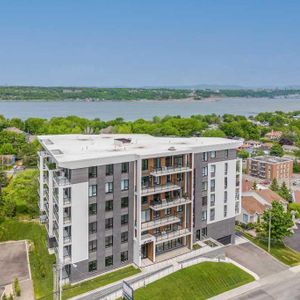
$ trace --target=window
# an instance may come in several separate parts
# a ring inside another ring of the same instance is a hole
[[[174,164],[176,168],[179,168],[183,166],[183,156],[181,155],[179,156],[175,156],[174,159]]]
[[[121,218],[121,225],[125,225],[128,224],[128,214],[124,215],[122,215]]]
[[[112,266],[113,264],[113,256],[111,255],[112,256],[105,257],[105,267]]]
[[[105,248],[108,248],[113,246],[113,236],[112,235],[110,236],[105,237]]]
[[[113,200],[108,200],[110,201],[106,201],[105,204],[105,211],[112,211],[113,209]]]
[[[160,211],[154,211],[153,214],[153,219],[155,219],[155,220],[160,218]]]
[[[183,174],[182,173],[178,173],[176,176],[177,181],[180,181],[178,182],[183,181]],[[160,178],[159,176],[158,178]]]
[[[201,238],[200,233],[202,232],[200,230],[196,230],[196,239],[198,242]]]
[[[238,200],[235,204],[235,213],[238,214],[239,214],[239,210],[240,204]]]
[[[155,158],[154,161],[154,165],[156,169],[162,168],[161,167],[161,162],[160,158]]]
[[[210,168],[211,177],[215,177],[216,169],[216,165],[211,165]]]
[[[90,262],[89,263],[89,267],[88,265],[89,272],[92,272],[97,270],[97,261],[95,260]]]
[[[89,215],[96,215],[97,213],[97,203],[91,203],[93,204],[89,204]]]
[[[121,180],[121,190],[124,191],[129,189],[129,180],[127,179],[123,179],[125,180]]]
[[[225,150],[225,158],[228,158],[229,154],[229,150],[227,150],[229,149]]]
[[[128,242],[128,232],[122,232],[121,235],[121,243],[125,243]]]
[[[227,177],[224,177],[224,187],[226,190],[228,185],[228,181]]]
[[[165,208],[165,215],[167,216],[171,215],[172,211],[171,208],[167,208],[166,210]]]
[[[213,192],[215,191],[215,181],[213,178],[210,182],[210,191]]]
[[[179,206],[177,206],[176,211],[179,212],[183,212],[183,207],[185,206],[181,205]]]
[[[128,232],[126,231],[127,232],[122,232],[121,235],[121,243],[127,243],[128,241]]]
[[[129,198],[128,197],[124,197],[122,198],[121,199],[121,208],[127,208],[129,204]]]
[[[89,179],[90,178],[96,178],[97,176],[97,167],[95,166],[93,167],[89,167],[88,172]]]
[[[154,184],[156,185],[160,185],[160,177],[154,177]]]
[[[248,223],[248,219],[249,219],[247,214],[243,214],[243,221],[244,223]]]
[[[228,199],[228,192],[226,191],[224,191],[224,203],[227,203]]]
[[[224,205],[224,217],[227,217],[227,205]]]
[[[128,173],[129,169],[129,163],[127,162],[123,163],[121,165],[121,172],[124,173]]]
[[[149,203],[148,202],[148,197],[147,196],[143,196],[141,200],[142,205]]]
[[[203,152],[202,155],[202,161],[207,161],[208,159],[208,157],[207,152]]]
[[[113,182],[109,182],[105,183],[105,193],[112,193],[113,191]]]
[[[89,253],[95,252],[97,249],[97,240],[91,240],[93,241],[89,241]]]
[[[121,263],[123,263],[127,261],[128,261],[128,251],[123,251],[125,252],[121,252]]]
[[[202,197],[202,206],[206,206],[207,204],[207,196],[203,196],[205,197]]]
[[[215,209],[213,208],[211,209],[210,210],[210,221],[214,221],[215,219]]]
[[[107,218],[109,219],[105,219],[105,229],[112,229],[113,227],[113,218]]]
[[[205,210],[206,211],[202,211],[201,215],[201,219],[202,221],[206,221],[207,219],[207,211]]]
[[[205,181],[206,182],[202,182],[202,191],[207,191],[207,182]]]
[[[142,187],[146,187],[147,188],[149,186],[150,182],[149,176],[143,176],[141,180],[142,182]]]
[[[202,236],[207,236],[207,227],[205,227],[201,229],[201,232]]]
[[[97,222],[91,222],[93,223],[89,223],[89,234],[93,234],[97,232]]]
[[[215,206],[215,194],[211,194],[210,197],[210,206]]]
[[[204,167],[202,167],[202,175],[203,177],[208,175],[208,167],[206,166]]]
[[[142,210],[141,213],[141,218],[142,222],[145,222],[150,220],[150,209],[146,210]]]
[[[111,163],[110,165],[106,165],[106,176],[114,175],[113,174],[113,166]]]
[[[142,162],[142,169],[143,171],[148,170],[148,160],[147,159],[143,159]]]
[[[89,188],[89,197],[97,196],[97,185],[90,185]]]
[[[213,158],[211,159],[216,158],[216,151],[211,151],[210,154],[210,158]]]
[[[228,163],[225,163],[224,168],[224,172],[226,176],[228,173]]]

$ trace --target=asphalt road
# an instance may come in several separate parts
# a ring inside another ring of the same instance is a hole
[[[295,230],[293,236],[285,238],[285,240],[284,241],[287,246],[299,252],[300,252],[300,225],[298,225],[299,228]]]

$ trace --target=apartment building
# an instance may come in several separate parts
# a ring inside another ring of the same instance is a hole
[[[39,153],[40,185],[39,189],[40,199],[40,209],[46,220],[50,248],[54,248],[58,260],[63,266],[63,276],[73,283],[128,264],[142,266],[144,262],[153,263],[157,261],[159,256],[167,252],[176,254],[176,249],[183,247],[191,250],[194,242],[210,237],[224,243],[234,242],[234,232],[235,216],[241,212],[240,190],[241,180],[241,161],[236,156],[236,150],[242,142],[220,138],[184,138],[154,137],[147,135],[102,135],[56,135],[38,137],[43,149]]]
[[[293,159],[285,157],[265,156],[260,156],[258,157],[251,157],[247,159],[247,172],[249,175],[263,179],[271,180],[275,179],[279,182],[284,182],[289,183],[289,179],[293,176]]]

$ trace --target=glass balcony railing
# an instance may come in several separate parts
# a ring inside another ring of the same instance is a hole
[[[171,183],[169,183],[165,185],[157,185],[149,187],[145,186],[146,187],[142,187],[142,193],[143,197],[145,195],[155,194],[163,192],[173,191],[174,190],[178,190],[182,188],[178,185]]]
[[[177,165],[179,166],[166,166],[158,168],[153,169],[150,173],[153,176],[161,176],[178,173],[188,172],[192,170],[187,164],[187,166],[183,166]]]
[[[164,242],[164,241],[181,237],[191,234],[191,231],[189,229],[185,228],[183,229],[181,229],[167,232],[163,232],[158,235],[155,235],[156,241],[156,243]]]
[[[187,197],[176,197],[178,198],[164,199],[160,201],[154,201],[150,204],[150,208],[154,210],[160,210],[177,206],[186,204],[191,203],[191,199],[190,199]]]
[[[168,216],[170,217],[165,217],[163,218],[150,221],[142,223],[141,228],[142,226],[142,230],[148,230],[159,227],[171,224],[177,223],[181,221],[180,218],[179,218],[175,216]]]
[[[68,178],[63,175],[59,175],[55,174],[53,177],[53,179],[56,184],[56,185],[61,186],[70,185],[70,182]]]

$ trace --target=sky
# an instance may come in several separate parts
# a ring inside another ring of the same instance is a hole
[[[186,86],[202,84],[254,87],[270,86],[275,87],[300,85],[300,0],[150,0],[53,0],[49,1],[31,0],[0,0],[0,85],[80,86],[97,86],[102,87],[129,86],[133,87],[154,86]]]

